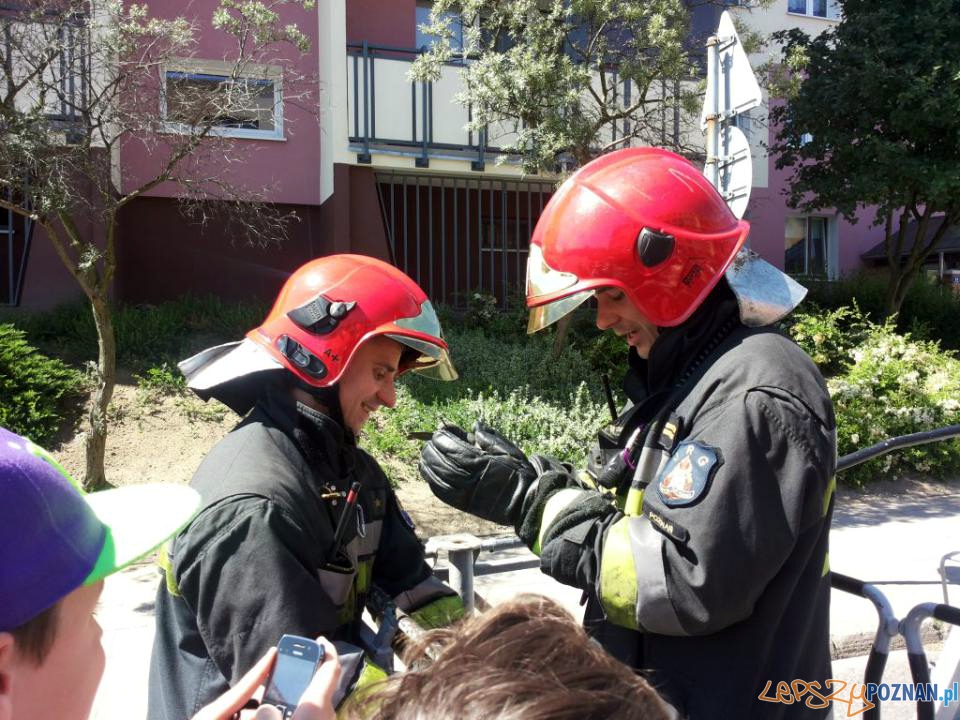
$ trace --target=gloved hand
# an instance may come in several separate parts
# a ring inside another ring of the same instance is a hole
[[[519,518],[524,499],[537,478],[539,472],[520,450],[494,430],[478,421],[474,428],[473,443],[465,431],[457,426],[447,425],[438,430],[422,449],[419,471],[437,497],[455,508],[500,524],[514,526]]]

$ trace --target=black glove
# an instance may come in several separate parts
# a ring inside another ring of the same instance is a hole
[[[437,497],[451,506],[482,518],[504,525],[516,525],[526,494],[537,478],[538,471],[518,448],[483,423],[478,422],[474,429],[474,442],[470,441],[466,432],[457,426],[447,425],[436,432],[422,449],[419,471]]]

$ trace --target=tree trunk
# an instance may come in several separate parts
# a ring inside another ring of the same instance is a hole
[[[565,342],[568,330],[572,320],[573,314],[569,313],[557,322],[557,327],[553,350],[553,358],[558,359],[561,355],[565,346]]]
[[[108,486],[104,466],[107,431],[107,411],[114,390],[116,379],[116,342],[110,307],[108,301],[106,289],[98,285],[89,296],[98,336],[98,345],[99,353],[95,376],[95,387],[92,393],[87,434],[85,443],[86,457],[86,470],[83,483],[86,490],[95,490]]]

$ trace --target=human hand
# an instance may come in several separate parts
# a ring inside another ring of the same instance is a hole
[[[242,710],[259,691],[269,675],[275,661],[277,652],[276,648],[271,648],[235,685],[214,701],[203,708],[194,716],[192,720],[233,720],[238,716],[244,720],[282,720],[282,714],[279,709],[271,705],[262,705],[255,710]],[[304,693],[293,716],[293,720],[336,720],[332,700],[340,675],[340,668],[336,649],[332,642],[320,637],[317,641],[324,647],[325,653],[324,659]]]
[[[453,507],[503,525],[514,525],[529,487],[536,480],[537,472],[520,450],[489,427],[479,422],[475,425],[474,436],[476,443],[470,442],[465,430],[453,425],[446,425],[436,432],[423,448],[419,468],[421,476],[426,480],[437,497]]]

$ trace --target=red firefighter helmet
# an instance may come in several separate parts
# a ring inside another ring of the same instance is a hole
[[[545,208],[533,232],[527,270],[527,305],[531,308],[528,332],[538,331],[572,311],[601,287],[618,287],[650,321],[659,326],[676,326],[688,318],[715,286],[746,239],[750,225],[734,216],[721,196],[696,167],[679,155],[656,148],[630,148],[607,154],[588,163],[562,184]]]
[[[414,281],[394,266],[373,258],[356,255],[334,255],[310,261],[293,273],[283,287],[265,321],[247,334],[247,338],[257,344],[285,367],[310,385],[324,387],[336,384],[360,345],[374,336],[385,335],[412,349],[414,353],[405,353],[401,372],[408,370],[426,371],[442,379],[456,379],[456,373],[450,361],[438,318],[427,296]]]
[[[437,315],[425,293],[415,282],[396,267],[376,259],[357,255],[333,255],[308,262],[289,276],[265,321],[247,334],[245,340],[211,348],[179,363],[190,387],[203,398],[215,397],[243,415],[257,398],[261,374],[286,369],[311,386],[322,388],[336,384],[363,342],[375,336],[387,336],[405,346],[399,371],[414,370],[446,381],[458,377],[451,362]]]

